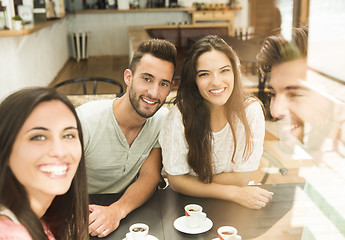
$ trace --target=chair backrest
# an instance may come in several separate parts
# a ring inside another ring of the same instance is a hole
[[[97,94],[87,95],[89,94],[84,95],[78,94],[80,95],[66,95],[70,101],[71,101],[75,108],[76,107],[77,107],[91,101],[100,100],[113,99],[119,97],[121,97],[117,94]]]
[[[67,85],[68,84],[78,83],[82,83],[83,90],[83,94],[88,94],[87,91],[87,85],[86,87],[87,82],[93,82],[93,89],[92,94],[97,94],[97,86],[98,82],[106,82],[115,85],[119,88],[119,92],[115,94],[117,94],[119,96],[124,94],[124,89],[121,83],[116,80],[102,77],[80,77],[82,78],[78,78],[67,80],[66,80],[57,84],[54,86],[52,87],[56,88]]]

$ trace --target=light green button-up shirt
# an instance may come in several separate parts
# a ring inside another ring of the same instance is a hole
[[[100,100],[87,103],[77,108],[78,115],[82,124],[84,141],[89,193],[117,193],[123,191],[133,180],[139,171],[141,166],[153,148],[160,147],[158,140],[158,136],[165,117],[169,111],[165,108],[161,108],[153,117],[148,118],[144,126],[130,147],[114,116],[112,108],[113,100]]]

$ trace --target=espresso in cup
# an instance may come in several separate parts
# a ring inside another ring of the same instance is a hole
[[[242,239],[240,235],[237,235],[237,229],[233,227],[229,226],[223,226],[219,228],[218,228],[217,232],[220,240],[240,240]]]
[[[136,227],[131,230],[134,232],[145,232],[147,229],[144,227]]]
[[[232,231],[224,231],[222,232],[221,233],[221,234],[228,235],[233,235],[236,233]]]
[[[198,212],[202,212],[203,208],[199,205],[195,204],[189,204],[187,205],[186,205],[184,209],[185,209],[185,214],[186,216],[190,216],[190,213]]]
[[[131,236],[129,237],[128,238],[126,234],[126,237],[126,238],[136,240],[145,240],[148,234],[149,229],[148,225],[141,223],[137,223],[130,226],[129,229],[130,232],[128,233],[127,234]]]
[[[200,211],[200,209],[196,209],[196,208],[191,207],[186,210],[189,211],[195,212]]]

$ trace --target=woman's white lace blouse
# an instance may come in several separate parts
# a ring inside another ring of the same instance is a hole
[[[212,150],[213,172],[215,175],[223,172],[246,172],[255,171],[259,166],[261,157],[263,150],[263,144],[265,132],[265,121],[262,109],[260,103],[256,101],[246,107],[246,115],[252,132],[253,140],[253,152],[246,161],[243,161],[243,155],[245,147],[245,141],[246,139],[243,125],[238,118],[236,132],[237,146],[236,153],[234,157],[234,162],[231,161],[234,149],[233,137],[229,123],[220,131],[213,134]],[[195,172],[190,168],[187,161],[188,145],[185,138],[184,132],[184,128],[182,120],[182,116],[177,106],[173,106],[164,123],[160,133],[159,140],[162,150],[163,163],[165,171],[171,175],[178,175],[189,174],[195,176]]]

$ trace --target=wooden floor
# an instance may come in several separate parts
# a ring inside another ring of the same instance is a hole
[[[103,57],[91,57],[87,60],[83,60],[78,62],[73,59],[70,59],[61,70],[55,79],[50,84],[51,87],[58,83],[65,80],[81,77],[104,77],[119,80],[125,89],[126,86],[123,80],[123,73],[126,68],[128,68],[129,63],[128,56],[107,56]],[[264,179],[266,183],[275,183],[298,182],[305,182],[304,178],[300,176],[300,168],[289,169],[288,175],[284,176],[280,173],[278,168],[274,166],[266,159],[262,158],[260,168],[255,173],[253,177],[253,184],[261,183],[259,182]],[[62,87],[57,90],[60,92],[66,94],[82,94],[82,89],[81,85],[80,85]],[[98,93],[107,94],[112,94],[116,89],[100,84],[98,88]],[[272,137],[266,133],[266,137],[268,140]]]

